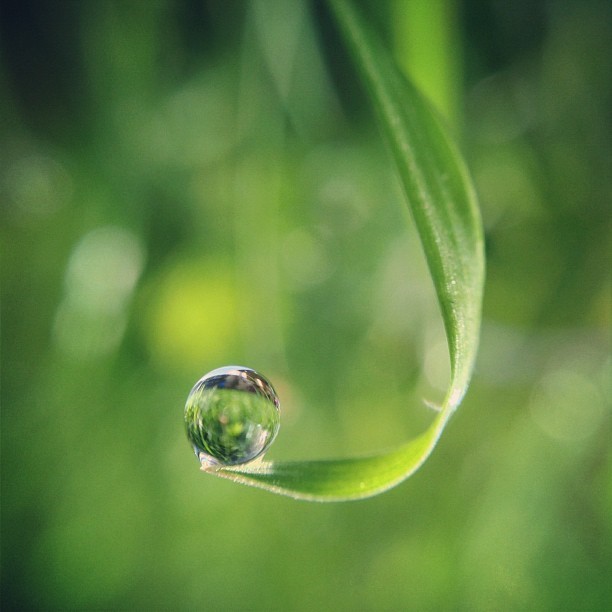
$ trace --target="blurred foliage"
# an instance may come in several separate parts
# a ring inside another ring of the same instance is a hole
[[[300,459],[368,452],[396,444],[422,430],[431,417],[421,398],[439,400],[449,376],[442,325],[416,236],[405,213],[393,169],[324,6],[294,0],[45,2],[6,0],[0,6],[0,200],[2,257],[2,606],[7,609],[609,609],[612,604],[612,471],[609,388],[612,9],[607,1],[441,2],[441,10],[404,20],[402,0],[363,5],[406,66],[452,121],[476,180],[487,231],[488,276],[481,352],[471,391],[433,457],[413,479],[385,495],[358,503],[320,506],[294,502],[200,474],[183,430],[182,413],[187,392],[202,373],[229,362],[253,366],[271,379],[281,398],[282,426],[270,458]],[[401,30],[420,41],[435,31],[441,54],[416,54]],[[427,2],[411,0],[410,14]]]

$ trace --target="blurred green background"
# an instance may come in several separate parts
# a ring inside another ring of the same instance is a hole
[[[254,367],[273,380],[282,401],[282,426],[269,459],[292,459],[343,456],[385,449],[419,433],[432,418],[422,399],[441,400],[448,377],[446,346],[431,284],[388,154],[324,4],[292,0],[110,1],[64,2],[4,0],[1,6],[0,193],[2,260],[2,605],[7,609],[419,610],[603,610],[612,608],[612,511],[609,382],[612,12],[609,1],[508,2],[403,0],[362,4],[397,59],[443,112],[461,145],[479,191],[487,238],[488,274],[481,348],[472,388],[431,458],[415,476],[385,495],[354,503],[321,505],[293,501],[202,474],[185,437],[182,413],[188,391],[201,374],[231,362]]]

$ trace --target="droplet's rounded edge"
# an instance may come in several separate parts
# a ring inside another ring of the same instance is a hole
[[[230,464],[224,464],[211,460],[207,456],[202,453],[199,458],[201,471],[215,474],[224,470],[241,469],[246,468],[258,470],[259,468],[264,466],[264,458],[267,448],[258,455],[252,459],[243,462]]]
[[[277,436],[280,429],[280,401],[274,387],[268,378],[253,368],[240,365],[226,365],[209,371],[198,379],[188,394],[184,410],[184,419],[187,437],[202,471],[214,473],[224,468],[239,468],[244,466],[255,467],[260,463]],[[254,391],[257,395],[266,397],[274,407],[276,414],[275,422],[269,439],[257,454],[244,460],[230,461],[224,461],[207,453],[196,444],[190,435],[187,414],[191,405],[190,401],[193,394],[198,391],[206,380],[219,376],[231,376],[233,375],[246,378],[254,387],[258,387],[260,391]],[[261,384],[262,380],[265,385]]]

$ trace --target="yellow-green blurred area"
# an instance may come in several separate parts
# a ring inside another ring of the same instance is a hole
[[[3,0],[0,11],[0,199],[2,255],[2,609],[25,610],[610,610],[612,603],[612,467],[610,448],[610,268],[612,5],[604,1],[404,0],[360,3],[391,51],[448,119],[474,176],[485,222],[488,273],[481,347],[472,387],[433,455],[414,477],[386,494],[356,503],[312,505],[244,487],[201,473],[184,431],[183,408],[188,392],[200,375],[225,364],[253,366],[272,381],[281,399],[281,431],[267,458],[284,460],[350,456],[391,447],[420,433],[433,417],[424,400],[440,402],[448,378],[447,351],[431,281],[384,143],[324,3],[295,0],[101,1],[65,2]]]

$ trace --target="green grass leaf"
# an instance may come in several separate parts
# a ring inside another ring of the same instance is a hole
[[[440,412],[423,434],[394,450],[367,457],[303,462],[262,462],[210,470],[218,476],[296,498],[317,501],[334,501],[364,498],[384,491],[404,480],[422,465],[434,448],[451,415],[461,402],[469,384],[478,346],[484,276],[484,261],[482,227],[474,191],[464,163],[438,116],[428,103],[402,75],[385,49],[348,0],[328,0],[338,24],[342,38],[347,46],[369,93],[396,161],[408,203],[417,227],[442,313],[448,343],[451,367],[451,380]]]

